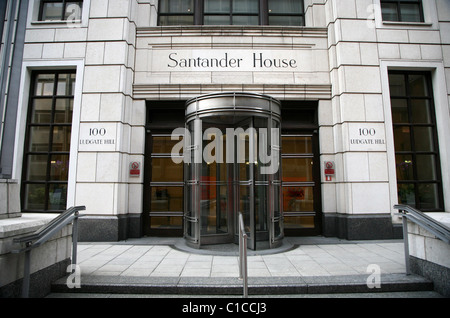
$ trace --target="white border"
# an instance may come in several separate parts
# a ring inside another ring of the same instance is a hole
[[[16,125],[13,174],[13,178],[18,180],[21,183],[24,150],[23,147],[25,139],[26,123],[27,119],[31,74],[32,70],[51,70],[76,69],[76,80],[74,98],[70,150],[67,201],[67,207],[75,206],[75,195],[77,167],[78,144],[80,123],[81,105],[83,80],[84,76],[84,60],[45,61],[39,60],[35,61],[26,61],[22,63],[21,79],[19,92],[18,111]]]
[[[396,166],[393,129],[388,73],[389,70],[427,71],[431,71],[436,116],[436,120],[440,155],[442,180],[444,203],[444,208],[446,212],[450,212],[450,168],[449,164],[450,160],[450,123],[449,104],[444,67],[442,62],[413,62],[391,61],[380,61],[380,69],[382,81],[382,94],[384,107],[388,165],[391,213],[398,212],[393,210],[393,206],[398,203],[397,188]]]

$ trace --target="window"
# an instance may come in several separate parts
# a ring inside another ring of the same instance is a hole
[[[180,25],[271,25],[300,26],[304,26],[304,9],[303,0],[160,0],[159,5],[159,26]]]
[[[422,0],[381,0],[381,6],[383,21],[406,22],[424,22],[423,13]]]
[[[25,146],[24,151],[24,160],[22,190],[22,206],[25,211],[61,211],[66,209],[66,205],[72,118],[75,80],[75,73],[68,71],[34,73],[32,77]]]
[[[393,125],[399,203],[409,205],[423,211],[439,211],[443,209],[443,201],[441,173],[433,96],[430,77],[429,73],[405,72],[389,72],[389,78]]]
[[[53,0],[43,0],[41,2],[39,14],[39,21],[51,21],[74,20],[81,20],[81,14],[83,5],[83,1]]]

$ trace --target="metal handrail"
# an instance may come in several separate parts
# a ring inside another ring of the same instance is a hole
[[[13,253],[20,253],[25,252],[24,269],[24,275],[22,289],[22,297],[27,298],[29,295],[30,273],[30,268],[31,250],[43,244],[68,224],[73,222],[72,235],[72,265],[77,263],[77,253],[78,231],[78,218],[84,216],[79,214],[79,211],[85,210],[86,206],[78,206],[70,208],[36,231],[31,234],[12,239],[14,243],[26,243],[24,248],[10,251]]]
[[[422,212],[410,206],[406,205],[394,205],[394,209],[399,210],[399,214],[402,216],[403,226],[403,238],[404,244],[405,258],[406,274],[410,275],[409,249],[408,236],[407,219],[417,224],[436,236],[437,237],[448,244],[450,244],[450,228],[443,224],[430,217]]]
[[[247,239],[248,237],[245,231],[243,217],[242,213],[239,213],[239,275],[241,276],[238,278],[243,280],[243,297],[248,299],[248,278],[247,257]]]

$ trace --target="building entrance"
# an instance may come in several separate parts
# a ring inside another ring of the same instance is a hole
[[[281,207],[281,200],[280,103],[272,98],[267,96],[244,93],[223,93],[202,96],[186,102],[186,133],[184,137],[185,184],[184,235],[189,245],[199,248],[205,245],[237,242],[239,213],[243,215],[245,229],[249,238],[248,245],[252,250],[276,247],[280,245],[284,234]]]

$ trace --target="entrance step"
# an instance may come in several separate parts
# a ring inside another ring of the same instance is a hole
[[[135,277],[113,276],[90,276],[81,276],[81,288],[67,288],[67,278],[62,278],[52,284],[52,293],[112,294],[171,295],[187,296],[202,295],[220,295],[241,296],[243,290],[242,281],[236,278],[205,277]],[[318,295],[322,294],[375,293],[422,292],[433,292],[433,283],[421,276],[400,274],[387,274],[381,276],[379,288],[369,288],[367,282],[367,275],[322,276],[306,277],[249,277],[249,295]]]

